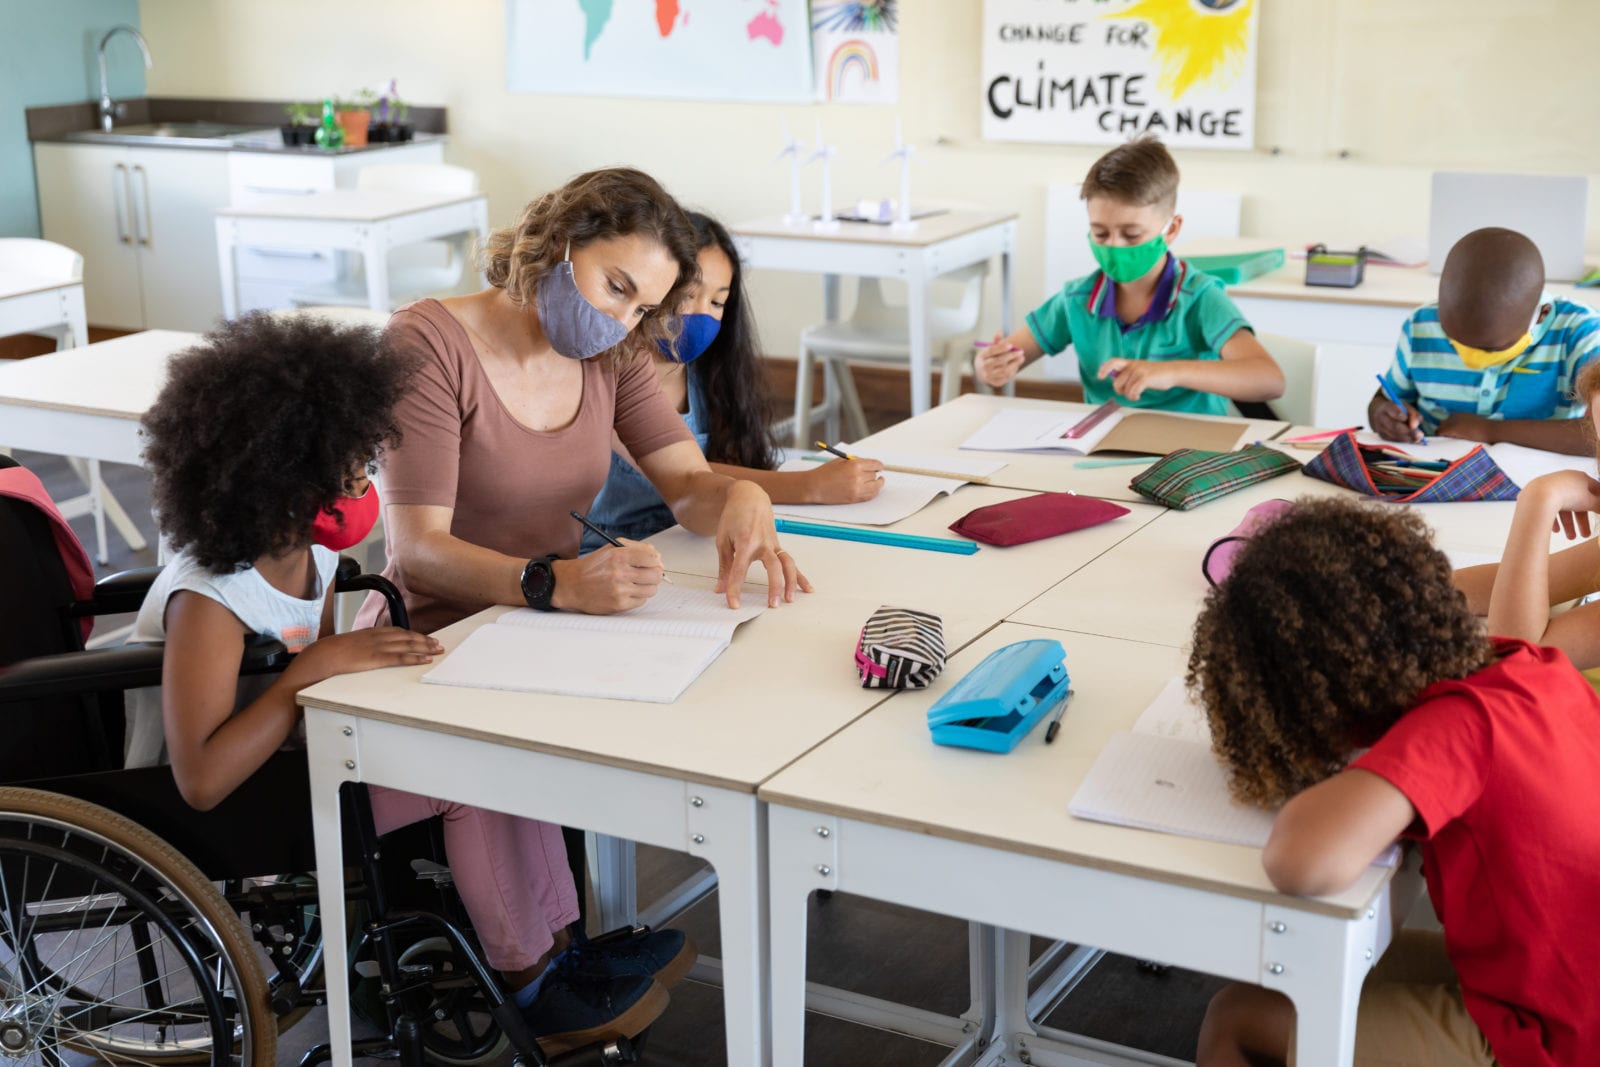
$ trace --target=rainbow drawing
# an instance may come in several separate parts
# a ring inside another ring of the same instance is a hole
[[[872,46],[860,38],[851,38],[840,43],[831,53],[827,67],[828,100],[838,99],[843,94],[845,81],[851,71],[858,71],[863,82],[872,83],[878,81],[880,76],[878,57]]]

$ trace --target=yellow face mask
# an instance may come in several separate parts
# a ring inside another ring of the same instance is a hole
[[[1488,350],[1467,346],[1450,337],[1449,342],[1466,366],[1474,370],[1483,370],[1509,362],[1519,356],[1533,344],[1533,335],[1547,302],[1543,298],[1536,306],[1533,319],[1527,331],[1512,345],[1499,350]]]

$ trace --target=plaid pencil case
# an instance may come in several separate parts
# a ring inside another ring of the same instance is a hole
[[[1177,510],[1189,510],[1249,486],[1300,469],[1299,463],[1276,449],[1253,445],[1237,451],[1223,452],[1182,449],[1171,452],[1134,478],[1129,487],[1148,499]]]
[[[1353,431],[1334,437],[1327,447],[1304,467],[1305,475],[1384,500],[1403,503],[1431,503],[1516,500],[1520,489],[1481,445],[1439,471],[1414,465],[1400,446],[1378,446],[1359,443]]]
[[[860,634],[855,654],[856,667],[864,688],[915,689],[926,688],[941,672],[947,662],[941,616],[916,610],[882,606],[869,617]]]

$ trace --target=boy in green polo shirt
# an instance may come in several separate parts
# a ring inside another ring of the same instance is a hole
[[[1195,270],[1167,251],[1167,243],[1181,231],[1182,218],[1175,213],[1179,170],[1165,147],[1155,138],[1141,138],[1112,149],[1093,164],[1081,187],[1090,223],[1090,247],[1101,269],[1069,283],[1026,317],[1026,327],[1005,338],[998,331],[974,362],[976,375],[993,388],[1006,384],[1027,363],[1073,346],[1077,354],[1086,402],[1098,404],[1113,398],[1128,406],[1211,415],[1227,414],[1227,400],[1261,402],[1281,396],[1284,376],[1215,277]]]

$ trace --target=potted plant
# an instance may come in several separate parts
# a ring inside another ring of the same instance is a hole
[[[370,88],[359,89],[351,98],[337,101],[336,105],[338,122],[344,133],[344,144],[348,147],[360,147],[367,144],[369,123],[371,118],[371,109],[376,97]]]
[[[414,138],[415,126],[409,122],[409,106],[398,96],[396,80],[391,79],[386,92],[378,98],[369,129],[368,140],[375,143],[406,142]]]
[[[283,143],[287,146],[295,147],[312,145],[317,127],[316,108],[313,104],[296,102],[288,105],[284,110],[290,122],[280,127]]]

